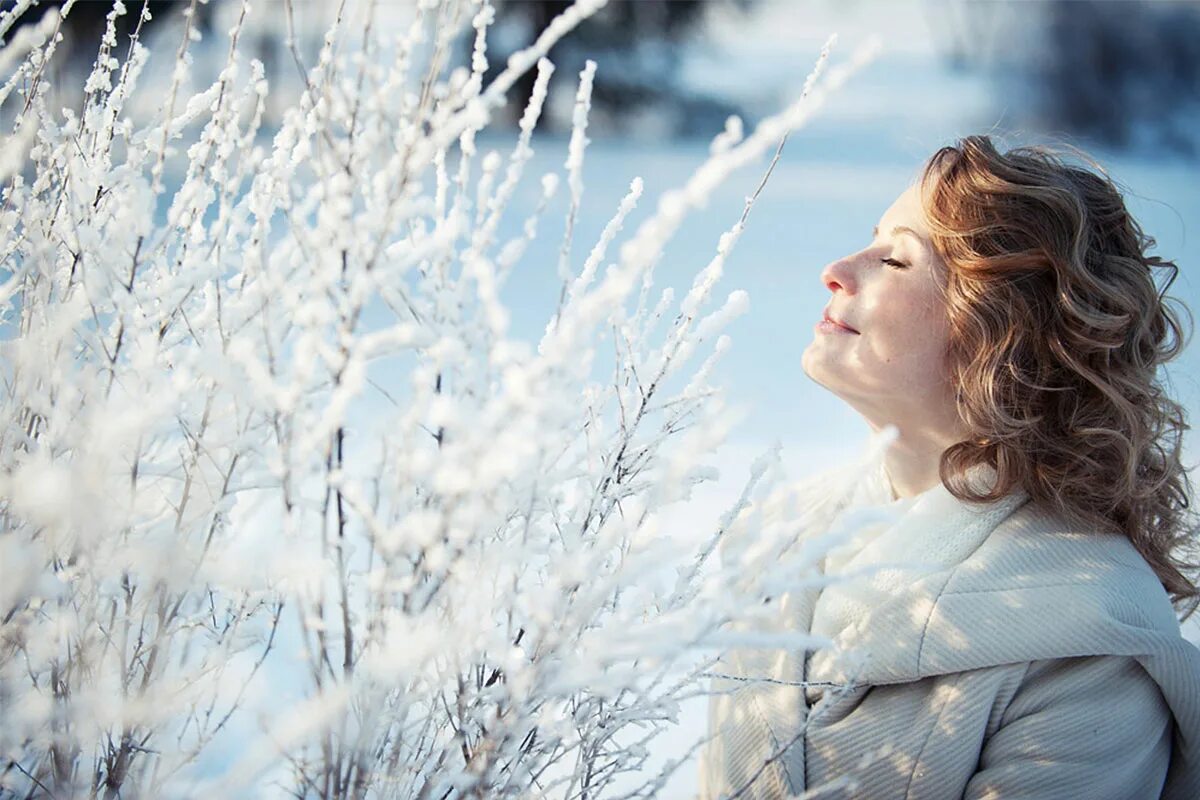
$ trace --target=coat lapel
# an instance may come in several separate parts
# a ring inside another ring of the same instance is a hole
[[[1028,494],[1018,491],[989,504],[972,504],[959,501],[941,484],[922,494],[896,521],[878,534],[836,570],[844,580],[825,588],[820,597],[810,631],[833,639],[837,647],[812,654],[810,677],[845,683],[864,666],[859,656],[870,655],[854,644],[871,635],[876,645],[883,632],[898,631],[897,615],[908,621],[910,626],[927,616],[950,576],[981,547],[997,527],[1028,500]],[[912,656],[914,641],[897,640],[887,650],[888,656],[901,661]]]

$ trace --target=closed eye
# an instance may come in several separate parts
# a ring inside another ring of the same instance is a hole
[[[901,262],[897,260],[890,258],[882,258],[880,262],[899,269],[907,269],[908,265]]]

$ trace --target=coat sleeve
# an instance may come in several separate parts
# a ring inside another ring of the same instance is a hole
[[[977,770],[967,784],[964,800],[1077,797],[1092,800],[1139,800],[1159,797],[1167,775],[1173,739],[1173,717],[1155,682],[1133,658],[1124,656],[1096,656],[1035,661],[1001,718],[999,727],[983,746]]]

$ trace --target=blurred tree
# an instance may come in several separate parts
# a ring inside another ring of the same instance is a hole
[[[681,83],[679,70],[684,42],[701,31],[707,10],[715,6],[731,7],[745,14],[760,0],[614,0],[553,47],[548,56],[562,74],[577,75],[589,58],[598,63],[592,98],[594,128],[681,136],[708,135],[723,128],[725,117],[740,110],[723,100],[697,93]],[[496,0],[497,17],[489,43],[489,77],[494,76],[510,54],[530,43],[551,20],[571,5],[570,0]],[[574,88],[568,81],[552,85],[544,128],[559,131],[570,128],[570,104],[554,102],[555,92],[573,98]],[[534,76],[532,69],[518,84],[512,96],[518,100],[507,109],[509,121],[515,123],[532,88]],[[555,107],[569,110],[556,115]]]
[[[1200,3],[1098,2],[1067,2],[1056,0],[1047,5],[1047,43],[1043,56],[1031,64],[1038,91],[1038,112],[1048,125],[1091,136],[1115,146],[1148,145],[1194,154],[1200,141],[1194,132],[1200,105]]]
[[[1194,155],[1200,152],[1200,2],[1148,2],[1144,0],[1049,0],[1043,3],[978,3],[961,0],[943,0],[936,6],[942,21],[953,22],[951,59],[992,67],[1007,93],[1015,87],[1027,93],[1026,113],[1018,112],[1016,121],[1050,131],[1084,137],[1111,147],[1163,151]],[[966,12],[954,23],[954,11]]]
[[[80,2],[76,1],[63,21],[62,28],[67,53],[68,67],[73,70],[88,70],[93,63],[105,29],[107,16],[112,11],[113,3],[96,0]],[[115,22],[118,45],[127,45],[129,36],[136,27],[143,4],[142,0],[127,0],[125,13],[117,17]],[[146,3],[152,19],[143,24],[143,32],[148,31],[157,24],[189,7],[188,3],[171,0],[150,0]],[[48,0],[36,3],[19,15],[11,30],[25,24],[37,21],[51,8],[62,8],[66,0]],[[196,7],[196,26],[202,34],[210,33],[213,15],[213,5],[203,2]],[[7,12],[17,6],[17,0],[0,0],[0,13]],[[125,57],[122,49],[120,57]]]

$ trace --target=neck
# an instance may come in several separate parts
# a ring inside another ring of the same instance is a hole
[[[940,484],[939,464],[942,453],[952,443],[939,436],[915,436],[902,429],[899,438],[890,445],[884,457],[884,464],[894,499],[914,497]]]

